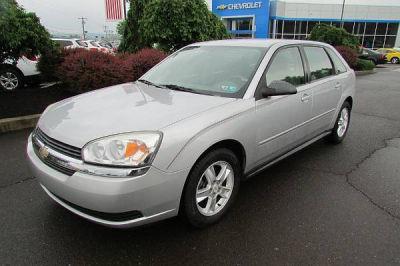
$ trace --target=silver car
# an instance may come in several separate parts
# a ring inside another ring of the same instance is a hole
[[[43,114],[28,141],[27,152],[33,173],[46,193],[56,202],[77,215],[103,225],[120,228],[136,226],[182,214],[192,226],[203,227],[216,222],[228,211],[239,191],[240,182],[299,150],[324,137],[337,144],[345,138],[349,125],[355,90],[355,74],[332,46],[317,41],[259,40],[228,40],[199,43],[187,46],[171,55],[150,70],[137,81],[94,91],[64,100],[48,107]]]

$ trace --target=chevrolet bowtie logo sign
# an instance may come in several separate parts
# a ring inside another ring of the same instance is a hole
[[[262,4],[262,2],[244,2],[246,3],[228,4],[221,4],[216,7],[217,10],[233,10],[248,9],[252,9],[261,8]]]
[[[223,4],[222,4],[218,6],[217,5],[217,10],[224,10],[228,8],[228,6]]]

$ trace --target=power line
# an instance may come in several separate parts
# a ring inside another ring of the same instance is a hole
[[[82,17],[77,19],[81,20],[82,28],[83,39],[85,40],[86,39],[85,32],[85,24],[86,22],[84,21],[88,19],[84,17]]]

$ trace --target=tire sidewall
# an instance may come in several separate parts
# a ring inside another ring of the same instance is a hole
[[[241,175],[242,171],[239,161],[233,152],[228,149],[221,148],[207,154],[197,162],[188,177],[186,185],[184,189],[182,210],[188,222],[196,227],[203,227],[215,223],[223,217],[234,202],[239,190]],[[209,166],[218,161],[225,161],[230,164],[234,172],[234,183],[233,190],[229,199],[223,209],[213,216],[206,216],[200,213],[197,207],[196,196],[197,185],[203,173]]]

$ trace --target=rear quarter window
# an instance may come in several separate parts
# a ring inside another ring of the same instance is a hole
[[[342,61],[336,54],[336,53],[329,48],[326,48],[326,50],[328,53],[335,67],[335,70],[336,74],[340,74],[346,72],[347,70],[346,66],[344,65]]]

